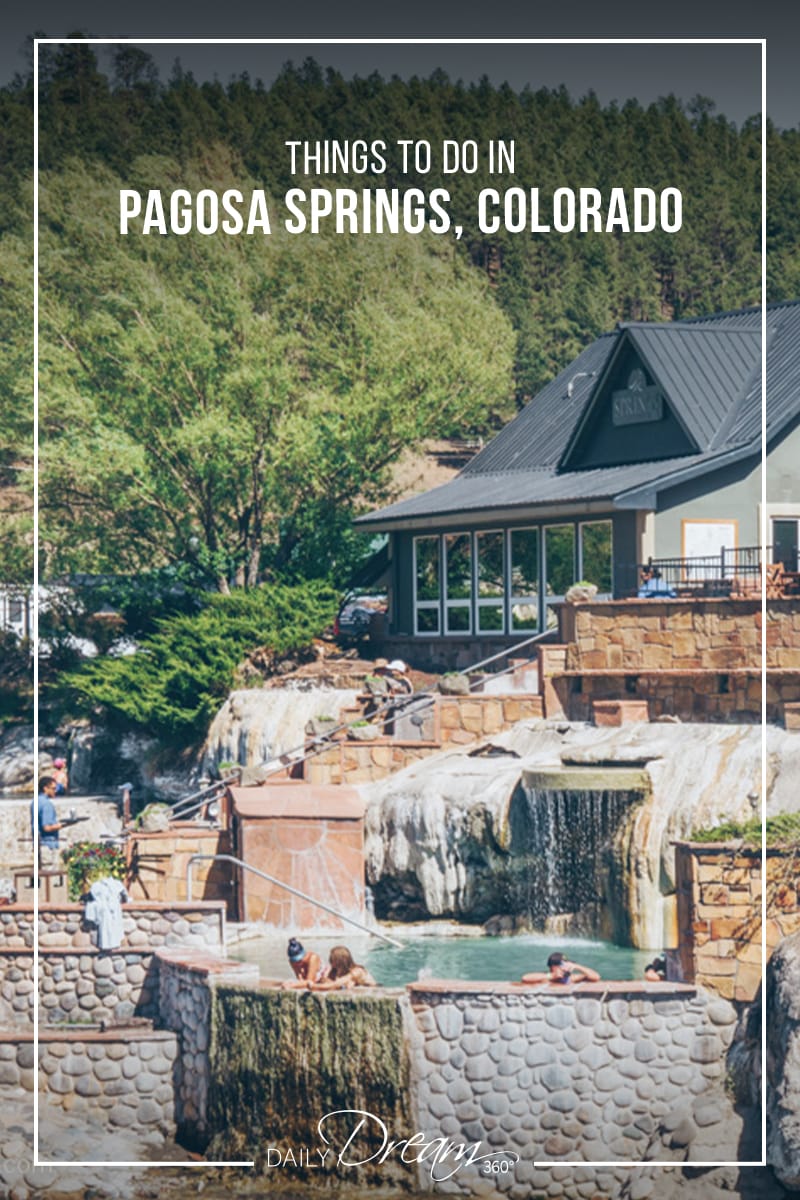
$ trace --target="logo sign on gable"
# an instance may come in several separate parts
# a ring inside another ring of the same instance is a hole
[[[655,422],[661,420],[663,413],[663,393],[659,387],[647,385],[644,371],[637,366],[630,372],[627,388],[612,392],[612,425],[619,426]]]

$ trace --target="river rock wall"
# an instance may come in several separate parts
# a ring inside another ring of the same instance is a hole
[[[181,1020],[207,1023],[208,1077],[204,1133],[209,1154],[254,1156],[257,1168],[270,1174],[288,1152],[304,1147],[311,1170],[298,1161],[283,1181],[335,1175],[341,1186],[399,1183],[425,1195],[502,1196],[525,1200],[538,1195],[573,1200],[627,1196],[635,1200],[658,1194],[658,1176],[637,1172],[632,1190],[630,1169],[582,1167],[587,1162],[734,1162],[744,1154],[744,1123],[725,1093],[726,1057],[738,1019],[734,1006],[685,985],[601,983],[558,989],[444,981],[419,982],[401,991],[316,995],[265,987],[209,985],[196,973],[191,989],[208,986],[207,1004],[197,994]],[[365,1123],[349,1152],[337,1157],[354,1125],[364,1115]],[[436,1157],[438,1144],[467,1147],[461,1157]],[[383,1150],[395,1139],[412,1139],[404,1153]],[[187,964],[176,964],[171,977],[185,987]],[[316,1122],[334,1112],[324,1144]],[[334,1151],[318,1169],[316,1149]]]
[[[174,1134],[173,1072],[178,1050],[176,1035],[169,1031],[130,1029],[121,1034],[88,1030],[76,1037],[68,1038],[52,1029],[42,1031],[39,1049],[39,1090],[47,1095],[49,1104],[59,1106],[68,1111],[100,1112],[111,1127],[146,1133],[156,1132],[162,1136]],[[0,1033],[0,1082],[31,1091],[35,1086],[33,1042],[31,1033],[23,1037]]]
[[[680,1147],[689,1161],[722,1160],[737,1149],[731,1142],[731,1108],[724,1095],[725,1055],[735,1029],[736,1009],[701,992],[670,990],[667,984],[646,992],[623,984],[583,985],[560,995],[499,985],[419,985],[408,988],[422,1048],[411,1060],[417,1092],[417,1120],[419,1129],[440,1131],[456,1141],[483,1141],[510,1165],[495,1175],[499,1191],[515,1195],[523,1185],[552,1197],[568,1194],[544,1163],[563,1161],[641,1161]],[[483,1162],[457,1172],[458,1194],[470,1195],[485,1176]]]
[[[98,951],[94,927],[83,920],[83,905],[41,906],[39,917],[39,1019],[50,1027],[66,1022],[118,1022],[133,1017],[154,1019],[158,1014],[158,964],[154,957],[158,947],[179,946],[207,951],[222,948],[224,933],[224,906],[218,902],[176,907],[156,904],[123,905],[123,943],[114,951]],[[33,913],[28,905],[15,904],[0,909],[0,1025],[21,1026],[31,1024],[37,994],[33,978]]]

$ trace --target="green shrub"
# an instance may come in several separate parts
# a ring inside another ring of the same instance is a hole
[[[63,856],[67,869],[68,897],[71,902],[78,902],[95,881],[109,876],[124,881],[126,873],[125,853],[118,847],[109,843],[84,841],[76,843],[65,850]]]
[[[760,845],[762,838],[762,826],[760,818],[756,817],[747,822],[725,821],[711,828],[694,830],[689,840],[700,843],[721,842],[736,840],[742,840],[751,845]],[[773,846],[800,844],[800,813],[787,814],[783,813],[767,819],[766,826],[766,845]]]
[[[60,678],[60,691],[79,712],[102,712],[108,721],[141,728],[163,739],[186,743],[200,738],[233,684],[236,667],[249,652],[265,646],[278,655],[305,648],[334,618],[340,597],[329,585],[314,580],[301,586],[265,585],[255,590],[210,596],[204,609],[196,614],[179,614],[158,622],[156,632],[142,641],[139,652],[126,658],[99,658]]]

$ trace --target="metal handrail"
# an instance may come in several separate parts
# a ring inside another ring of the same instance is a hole
[[[205,787],[178,800],[169,807],[173,819],[182,819],[189,813],[193,812],[202,807],[218,792],[236,779],[239,773],[214,781]],[[183,813],[184,806],[190,805],[192,801],[196,802]],[[182,810],[179,817],[178,810]]]
[[[266,775],[277,774],[289,767],[302,764],[329,749],[335,735],[346,731],[353,722],[341,722],[323,735],[317,735],[310,747],[306,741],[274,758],[256,765],[268,767],[274,764]],[[373,719],[385,714],[384,719],[378,723],[383,727],[402,703],[414,703],[416,712],[424,711],[434,704],[436,698],[425,693],[393,695],[373,711]],[[546,629],[491,656],[456,672],[460,676],[467,675],[502,658],[510,656],[530,645],[539,642],[552,635],[553,631]],[[209,787],[175,803],[171,808],[173,813],[184,804],[230,783],[240,776],[238,774],[217,782]],[[517,669],[509,665],[505,670],[494,673],[494,678],[501,678]],[[182,817],[201,808],[206,801],[202,799],[186,812],[182,812]]]
[[[494,655],[470,666],[457,673],[462,675],[471,673],[482,667],[487,665],[501,658],[506,657],[528,645],[538,642],[553,634],[554,629],[547,629],[538,632],[527,639],[501,651]],[[510,667],[502,672],[498,672],[498,676],[501,676],[516,668]]]
[[[234,856],[225,854],[207,855],[196,854],[191,857],[187,864],[186,881],[187,903],[191,904],[192,880],[192,866],[195,861],[230,861],[298,897],[327,912],[368,934],[379,938],[400,949],[404,948],[404,944],[381,932],[371,928],[303,892]]]
[[[324,735],[318,736],[312,746],[308,747],[306,742],[285,752],[277,758],[274,770],[270,773],[278,773],[287,767],[304,763],[329,748],[334,735],[347,730],[352,723],[345,722],[338,725]],[[385,713],[385,719],[379,722],[382,728],[393,715],[396,709],[404,704],[414,703],[416,713],[424,711],[435,703],[435,697],[424,693],[407,693],[393,696],[373,711],[373,719]],[[457,672],[458,675],[468,675],[479,668],[513,653],[552,634],[552,630],[545,630],[490,657]],[[517,667],[509,666],[504,670],[495,673],[494,678],[500,678],[514,671]]]

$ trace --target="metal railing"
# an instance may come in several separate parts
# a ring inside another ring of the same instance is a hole
[[[661,558],[652,558],[637,567],[637,579],[641,580],[643,572],[652,572],[658,585],[651,594],[657,595],[660,590],[709,596],[728,596],[737,585],[744,590],[759,591],[762,583],[762,549],[758,546],[751,547],[723,548],[714,555]],[[637,591],[641,584],[637,581]]]
[[[271,759],[256,765],[266,768],[266,773],[261,782],[288,769],[296,768],[330,748],[338,734],[346,733],[350,726],[362,718],[358,717],[352,722],[341,722],[323,734],[317,735]],[[415,714],[420,714],[435,704],[435,696],[424,692],[393,695],[373,710],[370,716],[371,723],[380,725],[382,729],[397,717],[404,707],[413,704]],[[215,794],[220,793],[240,776],[238,772],[176,802],[171,807],[171,820],[184,820],[213,800]],[[464,677],[501,659],[513,656],[523,649],[552,636],[553,630],[544,630],[455,673]],[[515,664],[492,674],[492,679],[499,679],[517,669]],[[477,686],[480,680],[469,687]]]
[[[193,863],[201,861],[225,861],[233,863],[320,909],[372,936],[379,938],[397,948],[404,949],[404,944],[384,933],[368,926],[277,878],[235,856],[224,854],[207,855],[197,854],[188,859],[186,875],[186,893],[188,905],[192,902]]]

